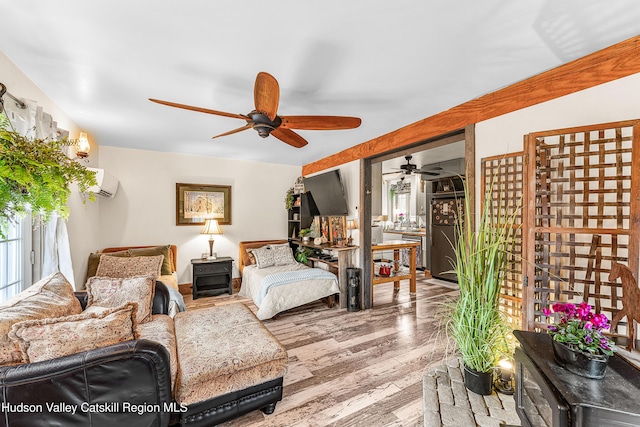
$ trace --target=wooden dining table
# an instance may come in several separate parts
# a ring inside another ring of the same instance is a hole
[[[394,282],[394,290],[400,290],[400,280],[409,280],[410,286],[410,294],[416,294],[416,260],[417,248],[420,244],[420,241],[392,240],[371,245],[372,255],[372,269],[373,273],[372,286],[372,296],[373,294],[373,286],[381,283]],[[374,253],[378,251],[390,251],[393,250],[393,267],[390,276],[381,276],[375,273]],[[409,271],[406,273],[400,270],[400,250],[409,248]]]

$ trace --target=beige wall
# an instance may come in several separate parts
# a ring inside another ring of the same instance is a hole
[[[208,236],[200,234],[202,226],[176,226],[176,183],[232,185],[232,225],[222,226],[223,235],[215,237],[214,251],[220,256],[232,256],[237,262],[238,242],[245,240],[278,239],[287,237],[287,217],[284,202],[286,192],[301,173],[301,167],[234,160],[210,157],[109,147],[102,145],[100,149],[100,166],[119,180],[120,186],[114,199],[103,199],[100,206],[99,225],[99,237],[100,247],[135,245],[175,244],[178,246],[178,283],[191,283],[190,261],[208,250]]]

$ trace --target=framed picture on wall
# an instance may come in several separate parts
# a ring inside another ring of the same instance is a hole
[[[320,235],[326,237],[328,243],[331,239],[330,224],[330,217],[328,217],[322,216],[324,217],[319,217],[320,221]]]
[[[324,216],[320,218],[320,234],[328,239],[326,240],[332,245],[340,246],[345,243],[346,235],[346,217],[342,216]]]
[[[176,183],[176,225],[203,225],[207,219],[217,219],[219,224],[224,225],[231,225],[231,186],[227,186],[203,184],[194,184]]]
[[[342,216],[333,216],[329,217],[330,229],[330,241],[333,245],[342,246],[345,244],[346,232],[346,217]]]

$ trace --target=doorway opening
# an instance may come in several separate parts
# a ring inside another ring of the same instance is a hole
[[[474,125],[469,125],[463,129],[409,145],[361,160],[360,165],[360,265],[362,269],[361,291],[362,307],[366,309],[372,307],[372,282],[374,275],[373,260],[371,248],[374,240],[380,239],[379,230],[373,231],[374,222],[378,223],[382,220],[388,225],[402,229],[421,230],[429,221],[430,207],[415,201],[414,212],[409,209],[411,201],[407,200],[407,196],[397,198],[398,202],[402,201],[407,213],[396,207],[395,191],[390,194],[389,189],[397,189],[403,187],[407,195],[411,186],[407,186],[404,181],[412,181],[414,186],[433,185],[430,179],[421,180],[419,174],[429,176],[425,172],[434,172],[428,166],[436,165],[441,162],[463,157],[465,166],[466,183],[469,189],[471,206],[475,206],[475,148]],[[428,254],[422,254],[422,261],[428,265]],[[426,244],[430,245],[429,237]],[[401,166],[407,164],[416,166]]]

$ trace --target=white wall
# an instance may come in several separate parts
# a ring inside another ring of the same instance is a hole
[[[636,74],[572,94],[504,115],[476,124],[476,167],[478,183],[480,176],[480,160],[485,157],[523,150],[523,135],[533,132],[617,121],[636,119],[640,119],[640,74]]]
[[[202,226],[176,226],[176,183],[232,185],[232,225],[222,225],[223,235],[215,236],[214,252],[221,256],[229,256],[238,261],[238,242],[246,240],[281,239],[287,237],[287,214],[284,203],[285,195],[301,172],[301,167],[161,152],[147,151],[100,146],[100,166],[119,180],[120,186],[114,199],[105,199],[101,202],[99,220],[99,247],[139,245],[174,244],[178,246],[178,261],[177,270],[179,283],[190,283],[192,279],[190,260],[208,251],[208,236],[200,234]]]
[[[78,290],[83,286],[86,270],[88,253],[95,248],[98,234],[97,230],[99,202],[89,203],[85,207],[75,186],[72,186],[72,190],[68,203],[71,212],[67,225],[69,235],[76,287]],[[7,87],[7,91],[18,98],[22,98],[35,101],[42,107],[44,111],[52,115],[53,119],[58,123],[58,127],[70,131],[70,139],[78,138],[80,130],[78,126],[43,92],[7,58],[4,54],[0,51],[0,81]],[[92,147],[86,166],[94,166],[98,164],[98,152],[97,145],[88,134]],[[10,102],[9,98],[5,96],[5,102]]]

